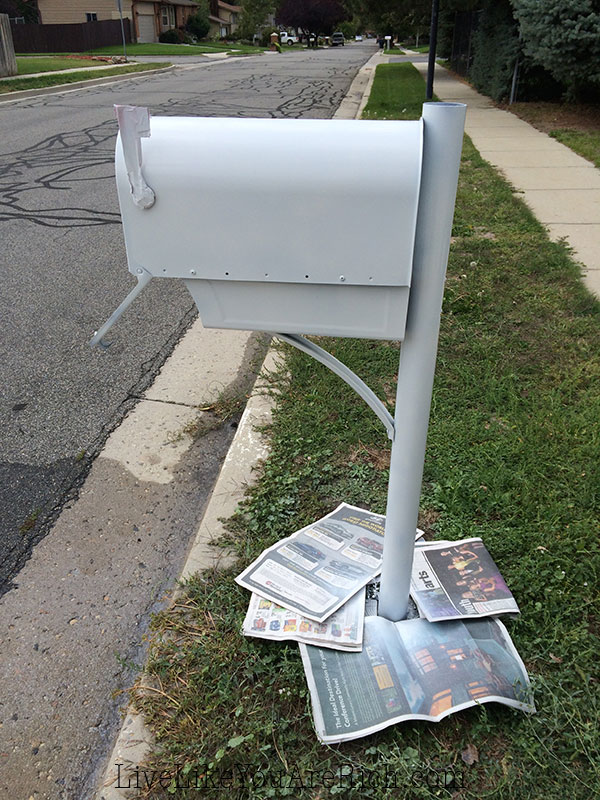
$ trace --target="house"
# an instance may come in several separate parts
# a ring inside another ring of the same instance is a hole
[[[238,24],[238,19],[241,12],[241,6],[235,5],[228,3],[223,0],[210,0],[209,7],[209,17],[210,27],[209,36],[212,38],[227,38],[236,31]]]
[[[160,33],[169,29],[184,26],[187,18],[197,10],[197,3],[193,0],[162,0],[158,3],[147,0],[121,0],[123,16],[132,20],[132,34],[137,42],[157,42]],[[119,19],[118,0],[37,0],[40,23],[45,24],[67,24]]]

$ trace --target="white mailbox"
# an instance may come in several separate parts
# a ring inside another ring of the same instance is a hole
[[[141,161],[144,179],[156,197],[150,209],[136,204],[131,188],[121,136],[117,146],[117,182],[130,272],[141,270],[154,276],[182,278],[198,306],[203,324],[208,327],[400,339],[404,336],[416,228],[423,142],[423,122],[389,123],[350,121],[151,117],[149,137],[141,139]]]
[[[152,277],[182,278],[194,298],[205,326],[271,331],[321,361],[351,385],[380,417],[393,441],[391,458],[379,611],[383,616],[400,620],[406,613],[443,293],[466,109],[461,103],[425,103],[419,122],[149,117],[147,109],[117,106],[120,134],[117,146],[117,182],[130,272],[138,278],[138,284],[91,341],[96,344]],[[300,333],[402,340],[395,417],[354,373]]]

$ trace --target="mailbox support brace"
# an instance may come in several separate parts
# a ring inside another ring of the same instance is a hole
[[[384,424],[390,439],[394,441],[394,420],[383,404],[370,388],[353,372],[345,365],[328,352],[312,342],[299,335],[275,333],[274,335],[306,353],[327,367],[345,381],[369,406]]]
[[[392,446],[378,615],[397,621],[406,617],[414,550],[414,532],[417,525],[425,451],[437,350],[441,311],[462,144],[466,105],[452,103],[425,103],[423,107],[424,143],[422,176],[410,295],[405,339],[401,347],[395,413],[395,436]]]
[[[99,330],[95,332],[89,344],[92,348],[99,344],[104,347],[108,346],[102,340],[105,335],[124,312],[137,297],[150,281],[152,277],[148,272],[138,269],[137,279],[138,283],[130,292]]]

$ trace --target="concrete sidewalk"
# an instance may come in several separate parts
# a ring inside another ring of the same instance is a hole
[[[582,263],[584,283],[591,292],[600,297],[600,170],[570,149],[511,113],[497,108],[491,99],[482,95],[438,65],[434,77],[434,92],[441,101],[466,103],[468,107],[465,130],[482,156],[501,172],[523,198],[538,219],[547,229],[552,240],[565,239],[572,248],[575,258]],[[426,76],[427,64],[415,62],[415,67]]]
[[[29,73],[12,76],[8,76],[2,77],[2,81],[26,80],[26,79],[79,72],[88,72],[92,73],[98,70],[116,68],[125,68],[137,63],[137,60],[129,60],[128,62],[122,63],[115,63],[105,62],[88,66],[83,66],[58,70],[53,70],[34,73]]]

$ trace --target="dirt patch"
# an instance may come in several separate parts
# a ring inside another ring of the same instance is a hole
[[[500,107],[513,113],[543,132],[548,133],[557,129],[567,129],[586,132],[591,131],[600,131],[600,106],[543,102],[529,102],[527,103],[515,103],[510,106],[506,105]]]

